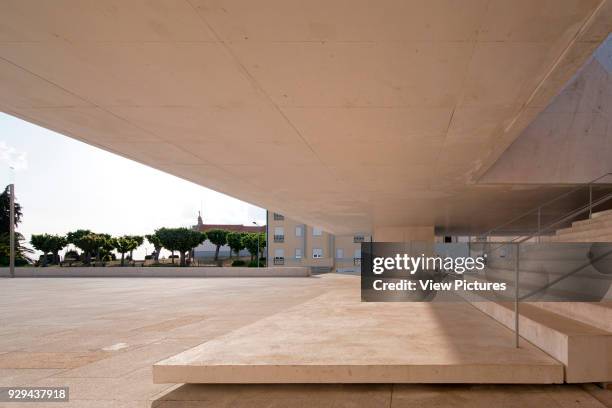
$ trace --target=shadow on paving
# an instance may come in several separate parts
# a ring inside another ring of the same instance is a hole
[[[527,408],[536,407],[606,407],[612,391],[599,390],[604,396],[590,393],[588,387],[577,385],[471,385],[439,384],[426,385],[408,384],[250,384],[185,384],[173,389],[152,403],[151,408],[234,407],[256,408],[261,407],[361,407],[365,408],[392,407],[396,408],[411,407],[471,407],[484,407],[501,406]]]

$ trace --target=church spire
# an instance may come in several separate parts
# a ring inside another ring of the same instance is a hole
[[[203,220],[201,216],[201,211],[198,211],[198,216],[197,220],[198,226],[202,226],[203,224]]]

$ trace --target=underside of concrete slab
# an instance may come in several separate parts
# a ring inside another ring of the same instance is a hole
[[[526,341],[519,349],[514,348],[512,332],[466,303],[360,303],[359,279],[352,276],[329,275],[320,278],[328,281],[331,290],[311,300],[214,339],[154,365],[153,374],[155,383],[559,383],[563,382],[563,365]]]

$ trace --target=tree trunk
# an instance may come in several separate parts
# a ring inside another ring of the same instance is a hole
[[[161,251],[161,247],[155,247],[155,251],[154,258],[155,262],[158,262],[159,260],[159,256]]]
[[[123,268],[124,264],[124,257],[125,253],[122,252],[121,255],[121,265]]]
[[[185,252],[181,251],[180,252],[179,254],[180,258],[180,266],[183,267],[186,265],[185,262]]]
[[[46,267],[47,265],[47,253],[43,253],[43,256],[42,267]]]
[[[173,264],[175,263],[174,258],[174,250],[172,250],[171,253],[172,264]]]
[[[133,261],[133,250],[131,250],[130,253],[130,261]]]
[[[60,263],[59,255],[59,251],[55,251],[54,253],[53,251],[53,262],[54,264],[59,265]]]
[[[217,245],[216,247],[214,261],[217,261],[218,259],[219,252],[220,248],[220,245]]]

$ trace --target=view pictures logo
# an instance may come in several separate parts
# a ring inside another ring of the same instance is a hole
[[[486,255],[477,257],[453,257],[425,256],[423,253],[419,256],[410,256],[407,254],[397,254],[393,257],[377,257],[373,258],[372,267],[372,272],[377,275],[383,274],[386,270],[407,271],[412,275],[421,270],[435,270],[453,272],[460,274],[467,272],[478,271],[484,270],[486,266]]]

